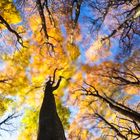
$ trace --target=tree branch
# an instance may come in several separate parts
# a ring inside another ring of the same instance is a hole
[[[104,117],[97,113],[94,114],[99,118],[109,126],[110,126],[110,127],[119,137],[123,139],[128,140],[127,137],[122,134],[119,130],[120,129],[118,129],[104,118]]]
[[[87,90],[84,88],[81,90],[85,92],[85,96],[86,95],[94,96],[104,101],[108,104],[109,104],[110,108],[111,108],[125,116],[129,117],[127,118],[131,118],[131,119],[136,121],[140,123],[140,113],[139,113],[124,105],[119,103],[112,99],[107,96],[107,95],[104,97],[98,93],[97,89],[93,86],[91,85],[87,85],[89,86],[93,89],[95,90],[91,91],[93,90]]]
[[[13,29],[11,27],[5,19],[0,15],[0,24],[2,24],[12,33],[16,36],[17,40],[18,43],[23,47],[27,47],[25,46],[24,45],[24,44],[21,36]]]

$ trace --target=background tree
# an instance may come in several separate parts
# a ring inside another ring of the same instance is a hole
[[[88,130],[87,137],[90,135],[92,140],[92,138],[119,139],[139,139],[140,135],[139,130],[139,91],[139,53],[137,50],[128,60],[121,64],[117,63],[107,62],[101,63],[100,65],[88,66],[89,65],[82,66],[86,76],[82,77],[89,83],[82,83],[82,79],[80,84],[84,86],[73,93],[73,97],[69,97],[77,99],[74,104],[78,105],[78,111],[76,119],[73,122],[76,127],[77,124],[76,130],[80,125],[80,130],[82,126],[82,131]],[[70,130],[70,136],[73,135],[73,129]],[[77,137],[81,137],[78,135],[77,133]],[[95,133],[98,132],[98,136],[97,133]]]

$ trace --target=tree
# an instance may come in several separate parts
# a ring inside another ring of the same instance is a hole
[[[39,117],[39,127],[37,140],[47,140],[45,139],[52,140],[57,140],[55,139],[62,140],[66,140],[62,123],[57,113],[55,99],[53,93],[59,86],[62,79],[62,77],[60,76],[58,81],[57,82],[55,86],[54,87],[55,79],[55,74],[57,69],[55,69],[52,81],[50,76],[49,79],[46,83],[45,91],[42,105],[40,110]]]
[[[104,96],[100,95],[95,87],[88,85],[94,90],[86,89],[83,87],[82,91],[85,92],[85,95],[97,97],[100,100],[104,102],[109,105],[110,109],[117,111],[115,119],[119,122],[117,124],[115,120],[113,122],[108,121],[104,116],[97,112],[95,112],[94,116],[93,114],[91,115],[94,119],[95,118],[100,121],[94,125],[99,127],[97,128],[105,129],[107,129],[105,128],[100,126],[100,123],[104,122],[105,126],[107,125],[107,128],[111,129],[113,132],[114,130],[114,135],[108,134],[106,134],[107,137],[111,137],[115,138],[119,137],[123,139],[138,139],[140,136],[139,127],[140,119],[140,113],[126,106],[121,103],[117,102],[113,99],[109,97],[104,93]],[[89,115],[89,119],[91,119],[90,117]],[[120,116],[122,115],[123,117]],[[88,117],[87,115],[86,117]]]
[[[89,130],[87,137],[90,135],[92,140],[92,138],[119,139],[139,139],[140,135],[139,128],[140,119],[139,106],[139,100],[136,101],[136,98],[139,98],[138,94],[139,94],[139,55],[139,51],[135,51],[131,57],[122,64],[109,62],[105,62],[98,65],[91,66],[85,65],[83,68],[86,74],[85,79],[89,83],[81,83],[82,88],[75,92],[74,96],[76,97],[76,104],[78,104],[79,110],[76,118],[73,123],[74,123],[78,126],[82,127],[80,131]],[[70,135],[72,135],[74,131],[71,129]],[[93,132],[98,132],[98,135]],[[77,137],[81,137],[78,134]]]
[[[102,41],[107,40],[117,39],[119,42],[119,46],[123,47],[124,52],[127,53],[128,53],[135,44],[135,41],[137,41],[139,37],[139,10],[140,6],[139,1],[129,0],[123,1],[125,0],[115,1],[117,0],[105,1],[100,1],[96,0],[98,1],[91,1],[86,3],[90,6],[93,13],[93,14],[92,18],[91,16],[89,17],[92,24],[92,28],[93,32],[97,31],[98,33],[102,35],[103,33],[103,37],[101,39]],[[105,25],[105,30],[107,30],[106,32],[102,31],[104,27]],[[112,43],[111,44],[114,42],[112,41],[111,40]]]

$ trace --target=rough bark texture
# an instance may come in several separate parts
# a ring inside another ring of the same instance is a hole
[[[45,89],[43,102],[40,110],[39,119],[39,125],[38,136],[37,140],[66,140],[62,123],[57,113],[55,99],[53,93],[53,91],[57,89],[58,88],[61,81],[61,77],[60,77],[56,85],[56,86],[53,87],[54,81],[55,80],[54,78],[52,82],[50,77],[49,81],[46,83],[46,87]],[[55,78],[55,77],[56,76],[52,77]],[[55,76],[55,71],[54,74]]]

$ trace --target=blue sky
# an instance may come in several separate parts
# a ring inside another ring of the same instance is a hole
[[[0,71],[4,69],[5,67],[5,63],[4,65],[3,61],[0,60]]]

